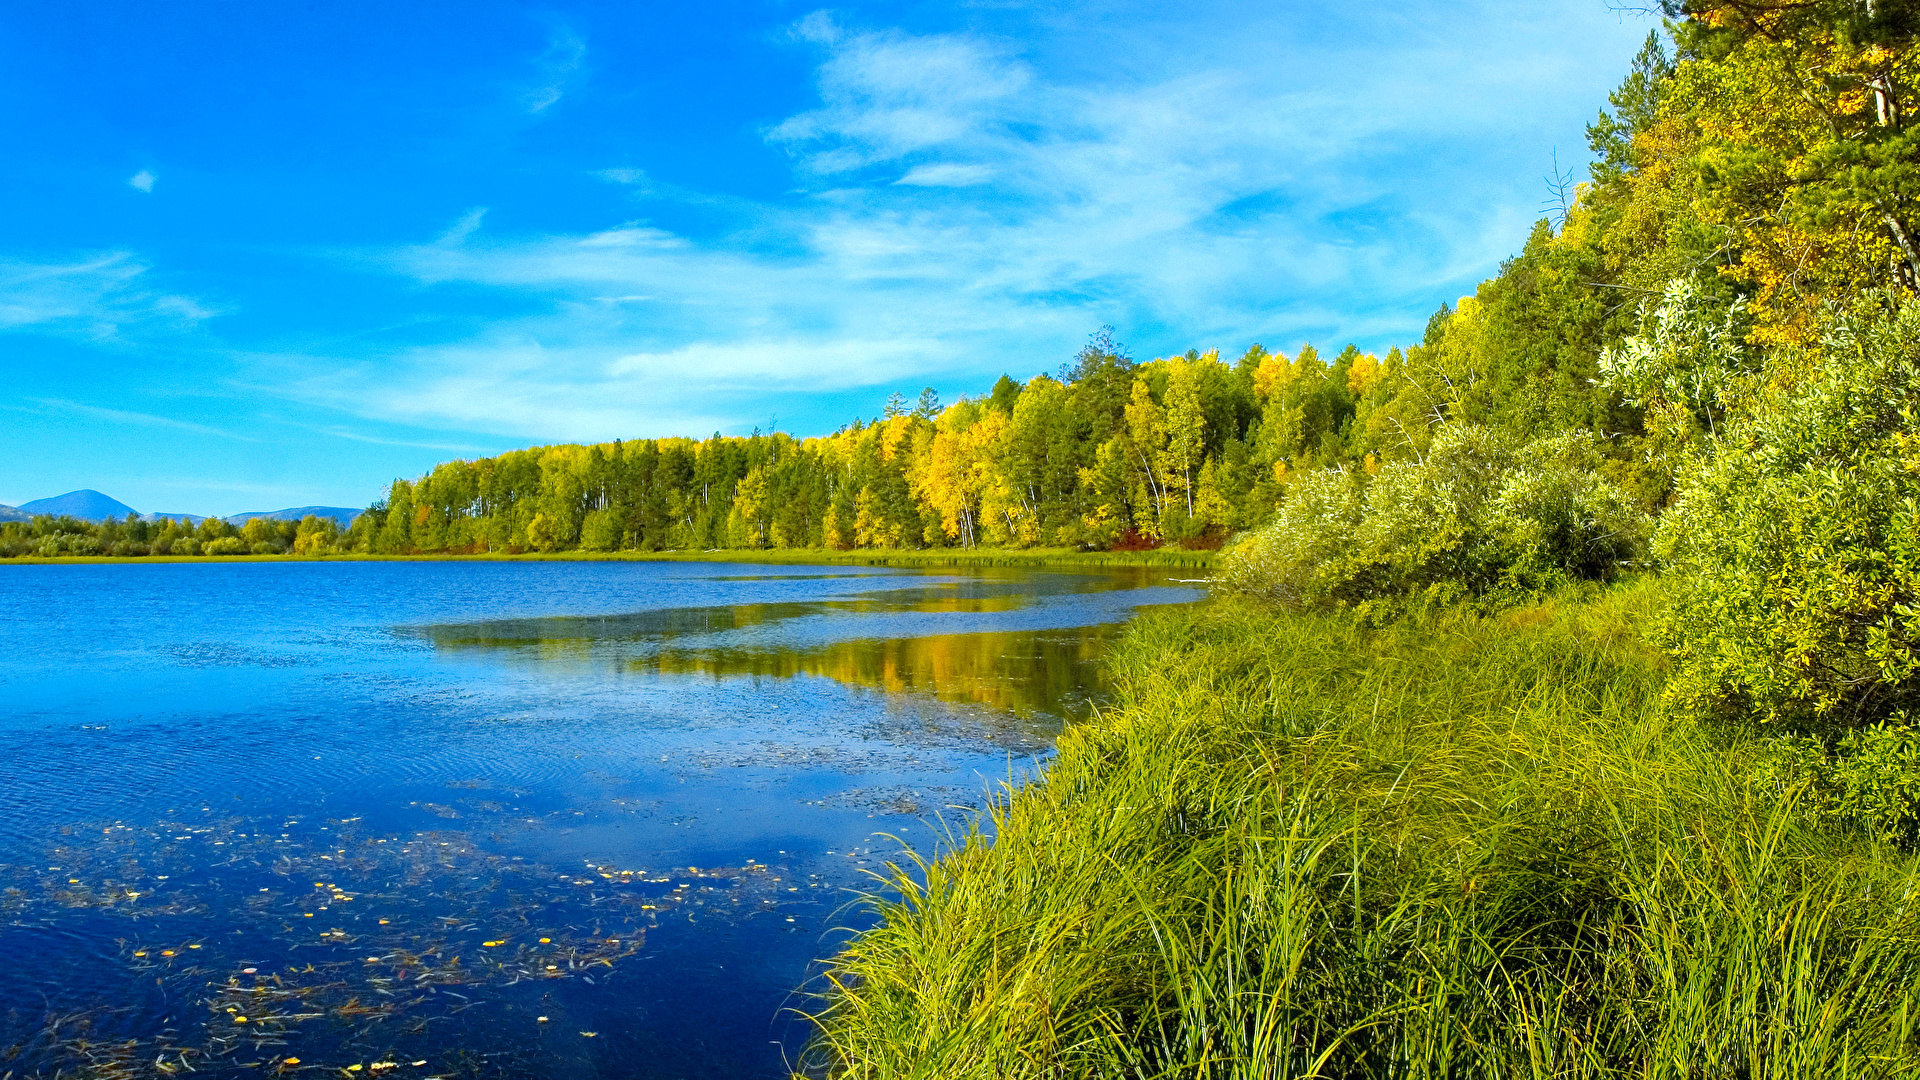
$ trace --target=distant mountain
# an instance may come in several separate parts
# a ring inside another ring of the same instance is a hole
[[[55,497],[24,503],[17,507],[0,505],[0,521],[27,521],[37,515],[69,516],[95,523],[111,518],[119,519],[137,511],[97,491],[83,489]],[[273,511],[244,512],[224,518],[229,524],[240,525],[256,517],[287,521],[298,521],[309,515],[335,519],[344,529],[364,511],[359,509],[327,506],[303,506]],[[141,519],[152,522],[170,519],[197,525],[208,518],[204,515],[167,512],[140,514]]]
[[[95,490],[82,489],[54,497],[23,503],[16,509],[28,515],[68,516],[96,523],[109,518],[121,518],[137,512],[124,504]]]
[[[266,512],[246,512],[225,518],[227,522],[238,525],[257,517],[288,521],[298,521],[309,515],[324,518],[332,518],[343,528],[348,527],[363,511],[359,509],[322,506],[305,506]]]

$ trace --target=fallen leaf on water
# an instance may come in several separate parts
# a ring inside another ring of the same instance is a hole
[[[597,1032],[583,1031],[579,1033],[585,1037],[591,1038],[597,1036]]]

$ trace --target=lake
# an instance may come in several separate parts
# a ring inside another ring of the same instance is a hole
[[[1100,653],[1139,607],[1197,600],[1186,571],[913,571],[850,567],[621,562],[269,562],[0,566],[0,1076],[154,1077],[228,1073],[373,1077],[781,1077],[808,1032],[800,1010],[826,956],[871,918],[856,899],[903,843],[930,851],[998,786],[1030,774],[1061,728],[1098,705]]]

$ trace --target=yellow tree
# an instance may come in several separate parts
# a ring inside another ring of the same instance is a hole
[[[1145,505],[1151,507],[1152,520],[1138,525],[1141,534],[1156,537],[1160,535],[1159,519],[1164,514],[1169,495],[1159,468],[1163,458],[1168,439],[1165,412],[1152,398],[1147,376],[1140,374],[1135,377],[1124,416],[1129,448],[1135,456],[1146,496]]]
[[[1688,200],[1691,216],[1721,231],[1734,252],[1725,273],[1753,284],[1756,341],[1810,343],[1821,307],[1878,286],[1913,292],[1920,274],[1920,61],[1912,4],[1883,0],[1686,0],[1672,4],[1687,20],[1676,24],[1683,57],[1662,100],[1661,120],[1636,145],[1646,172]]]
[[[979,544],[982,507],[986,493],[995,482],[994,467],[998,442],[1008,423],[1007,414],[978,402],[963,400],[944,411],[937,419],[934,434],[927,443],[913,475],[915,494],[937,513],[942,531],[969,549]]]
[[[1162,473],[1169,488],[1177,488],[1189,519],[1194,515],[1195,481],[1203,461],[1206,435],[1206,418],[1200,392],[1202,367],[1209,363],[1218,364],[1217,353],[1211,352],[1197,359],[1175,358],[1167,361],[1168,373],[1165,395],[1164,424],[1167,439],[1161,455]]]

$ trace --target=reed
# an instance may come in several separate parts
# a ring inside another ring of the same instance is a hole
[[[853,1078],[1157,1077],[1884,1077],[1920,1074],[1920,911],[1916,859],[1869,837],[1826,830],[1748,781],[1749,747],[1741,736],[1666,717],[1656,707],[1666,667],[1639,635],[1654,584],[1487,617],[1451,612],[1373,632],[1335,616],[1277,615],[1227,603],[1140,618],[1111,660],[1119,701],[1110,713],[1067,734],[1040,780],[1002,798],[942,858],[904,857],[872,900],[883,918],[830,968],[803,1072]]]

